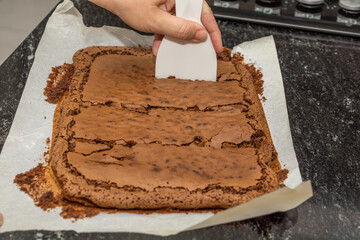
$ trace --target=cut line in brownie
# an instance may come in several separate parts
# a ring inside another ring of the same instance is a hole
[[[67,199],[106,208],[131,209],[160,209],[164,208],[193,209],[226,208],[240,204],[277,189],[280,185],[276,173],[280,168],[262,107],[254,86],[252,76],[238,61],[218,61],[218,82],[194,81],[178,79],[155,79],[154,74],[154,59],[148,48],[132,47],[91,47],[78,51],[73,58],[74,74],[68,91],[56,108],[54,118],[53,139],[50,154],[50,164],[64,196]]]

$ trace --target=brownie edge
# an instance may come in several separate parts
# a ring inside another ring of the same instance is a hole
[[[192,81],[177,79],[155,79],[154,74],[154,59],[149,48],[131,47],[90,47],[79,51],[74,55],[73,64],[74,71],[68,90],[59,102],[54,114],[52,145],[50,151],[50,165],[63,196],[68,200],[104,208],[131,209],[209,209],[226,208],[240,204],[277,189],[279,185],[277,173],[280,169],[263,110],[255,89],[251,73],[244,68],[238,66],[243,63],[226,58],[219,58],[218,63],[218,82]]]

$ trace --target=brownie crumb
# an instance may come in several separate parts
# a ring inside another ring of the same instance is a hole
[[[221,61],[232,61],[233,63],[242,62],[243,62],[244,58],[240,53],[236,53],[231,56],[231,52],[232,50],[228,48],[223,48],[223,52],[219,53],[217,53],[217,59]]]
[[[100,213],[100,209],[96,208],[81,206],[83,205],[79,205],[72,203],[66,203],[68,204],[64,204],[62,208],[62,212],[60,214],[63,218],[68,219],[72,218],[75,219],[82,219],[86,217],[92,217],[97,215]]]
[[[235,63],[239,62],[243,62],[244,58],[240,53],[237,53],[233,54],[233,55],[231,59],[231,61]]]
[[[39,163],[36,167],[27,172],[16,175],[14,182],[15,183],[20,187],[31,186],[35,184],[37,184],[36,179],[40,179],[43,178],[44,174],[44,168],[43,164]],[[28,193],[28,190],[24,192]]]
[[[73,75],[74,73],[74,66],[71,64],[64,63],[63,65],[55,67],[52,68],[52,72],[49,75],[49,80],[47,80],[47,85],[44,89],[44,94],[47,98],[46,101],[55,104],[59,102],[64,94],[67,92]]]
[[[47,167],[42,164],[38,164],[36,167],[24,173],[18,174],[15,178],[14,183],[16,183],[20,190],[28,194],[34,201],[35,205],[39,207],[45,211],[59,207],[63,208],[60,215],[67,220],[71,218],[75,220],[80,219],[87,217],[92,217],[100,213],[100,209],[92,207],[88,207],[77,203],[71,202],[67,200],[60,194],[55,194],[52,190],[51,185],[47,179],[46,175]]]
[[[42,194],[40,198],[39,199],[38,203],[36,205],[43,209],[44,210],[52,209],[58,206],[59,200],[59,199],[54,197],[54,193],[51,191],[47,191],[46,193]]]
[[[231,59],[231,49],[227,48],[223,48],[223,51],[221,53],[217,53],[217,59],[221,61],[230,61]]]
[[[283,169],[279,171],[278,170],[277,174],[279,182],[282,183],[286,180],[288,175],[289,171],[288,169]]]
[[[49,153],[49,150],[48,150],[44,152],[43,155],[44,158],[48,157]]]

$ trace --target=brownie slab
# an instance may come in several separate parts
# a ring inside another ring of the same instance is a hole
[[[277,177],[278,163],[262,107],[255,90],[251,75],[240,63],[229,61],[218,61],[218,82],[194,81],[179,79],[155,79],[154,74],[154,59],[148,48],[132,47],[91,47],[77,52],[73,59],[74,74],[68,91],[56,108],[54,118],[53,139],[50,154],[50,161],[53,172],[65,198],[85,204],[107,208],[130,209],[156,209],[169,208],[184,209],[225,208],[237,205],[277,189],[279,185]]]
[[[154,59],[149,57],[129,56],[111,54],[98,56],[91,65],[91,70],[83,92],[82,101],[94,103],[92,104],[111,102],[125,107],[131,105],[146,107],[148,106],[167,107],[181,108],[185,109],[197,106],[201,111],[207,107],[240,103],[244,101],[243,96],[245,89],[238,87],[240,82],[234,81],[223,81],[219,83],[204,81],[189,82],[188,80],[182,80],[170,81],[167,79],[156,79],[153,77],[155,70],[154,63]],[[233,69],[234,73],[237,70]]]
[[[275,174],[265,166],[261,167],[258,162],[255,149],[245,148],[228,148],[224,150],[200,147],[190,147],[162,146],[158,144],[137,144],[131,148],[117,145],[107,151],[97,152],[85,156],[81,153],[69,152],[67,156],[68,161],[81,175],[98,182],[110,182],[115,185],[108,190],[106,195],[90,191],[91,195],[98,194],[91,200],[97,205],[104,207],[111,207],[116,206],[127,209],[140,208],[183,208],[187,209],[206,208],[224,208],[232,206],[235,202],[248,200],[262,194],[258,190],[259,179],[266,178],[272,182],[263,183],[262,188],[275,189],[277,182]],[[84,193],[78,194],[78,188],[74,188],[75,183],[81,189],[89,184],[79,179],[75,179],[69,188],[66,184],[64,190],[67,195],[78,198],[82,198]],[[199,195],[197,200],[193,199],[192,195]],[[229,201],[224,202],[223,198],[233,199]],[[244,190],[248,194],[241,194]],[[125,189],[131,186],[134,189]]]
[[[227,133],[221,138],[225,142],[232,142],[238,144],[251,141],[251,137],[256,133],[250,124],[251,122],[238,106],[229,106],[225,109],[221,108],[213,111],[189,111],[155,108],[144,112],[140,112],[123,109],[115,109],[111,107],[103,106],[94,106],[87,108],[83,108],[80,113],[72,119],[76,122],[72,128],[74,132],[73,138],[78,139],[87,139],[85,140],[99,139],[107,141],[114,141],[118,140],[131,141],[139,143],[152,143],[156,142],[164,145],[173,144],[178,146],[190,144],[196,139],[213,146],[214,144],[211,138]]]

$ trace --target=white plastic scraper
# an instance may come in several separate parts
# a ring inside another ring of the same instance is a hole
[[[209,33],[205,42],[195,43],[189,41],[176,39],[171,37],[165,36],[159,48],[156,60],[156,65],[155,74],[157,78],[165,78],[172,76],[182,79],[197,80],[216,81],[217,65],[217,61],[216,54],[211,41]],[[201,16],[203,0],[176,0],[176,16],[179,17],[196,22],[202,25],[201,20]]]

